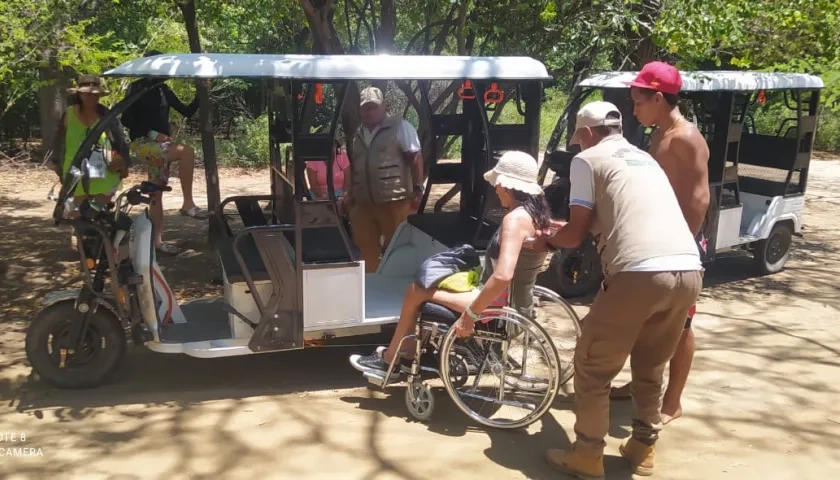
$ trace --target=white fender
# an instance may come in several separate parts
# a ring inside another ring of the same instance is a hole
[[[794,234],[801,231],[803,211],[804,209],[804,196],[797,196],[788,198],[777,196],[772,199],[764,214],[756,215],[751,221],[747,233],[759,239],[767,239],[772,229],[778,222],[788,220],[792,222],[794,227]]]
[[[69,289],[67,290],[63,290],[47,293],[42,299],[42,303],[45,309],[46,308],[56,304],[69,301],[73,301],[75,303],[81,291],[80,289]],[[98,299],[98,305],[104,307],[112,313],[118,320],[119,318],[118,309],[103,299]]]

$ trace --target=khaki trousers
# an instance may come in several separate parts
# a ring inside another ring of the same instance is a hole
[[[621,370],[629,355],[632,372],[631,392],[634,404],[633,437],[649,445],[656,441],[662,427],[660,410],[664,369],[675,351],[685,326],[686,313],[696,301],[702,286],[702,271],[680,272],[623,272],[610,276],[596,296],[589,313],[582,322],[582,332],[576,347],[574,383],[576,402],[576,418],[575,429],[578,445],[594,454],[602,453],[609,428],[609,391],[612,381]]]
[[[360,250],[361,257],[365,262],[366,273],[371,273],[376,271],[379,265],[381,253],[389,244],[397,228],[411,213],[411,199],[377,204],[364,203],[352,205],[349,215],[353,239]],[[384,244],[380,247],[380,237],[384,237]]]

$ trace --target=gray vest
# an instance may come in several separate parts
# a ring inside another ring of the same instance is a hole
[[[388,115],[374,135],[369,147],[365,144],[361,125],[354,137],[352,171],[352,192],[354,201],[358,203],[378,204],[411,198],[413,193],[410,165],[406,160],[398,139],[398,132],[402,118]]]
[[[576,157],[586,162],[593,171],[595,204],[594,219],[591,232],[598,240],[598,249],[606,278],[621,271],[630,265],[656,257],[676,255],[697,255],[700,261],[694,237],[689,229],[669,180],[659,164],[647,153],[631,145],[623,136],[616,134],[603,139],[599,144],[580,153]]]

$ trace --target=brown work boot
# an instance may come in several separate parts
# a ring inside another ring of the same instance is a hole
[[[552,467],[562,472],[576,477],[583,480],[604,480],[603,454],[593,455],[585,455],[578,449],[573,447],[569,450],[551,449],[546,452],[546,461]]]
[[[641,476],[650,476],[653,474],[655,447],[652,445],[649,446],[631,437],[618,448],[622,456],[629,461],[634,473]]]

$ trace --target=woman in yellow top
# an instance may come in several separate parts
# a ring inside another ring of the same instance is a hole
[[[100,98],[110,93],[99,77],[91,75],[81,75],[77,82],[77,86],[67,90],[70,95],[69,106],[59,122],[55,148],[56,160],[60,158],[62,162],[53,161],[53,168],[62,180],[69,171],[74,156],[92,128],[109,110],[98,102]],[[98,140],[96,146],[102,153],[106,163],[104,178],[90,178],[88,193],[101,203],[109,202],[120,186],[122,178],[127,176],[128,170],[124,159],[128,158],[129,152],[122,125],[115,118]],[[86,197],[84,189],[80,182],[74,193],[74,202],[78,207]]]

